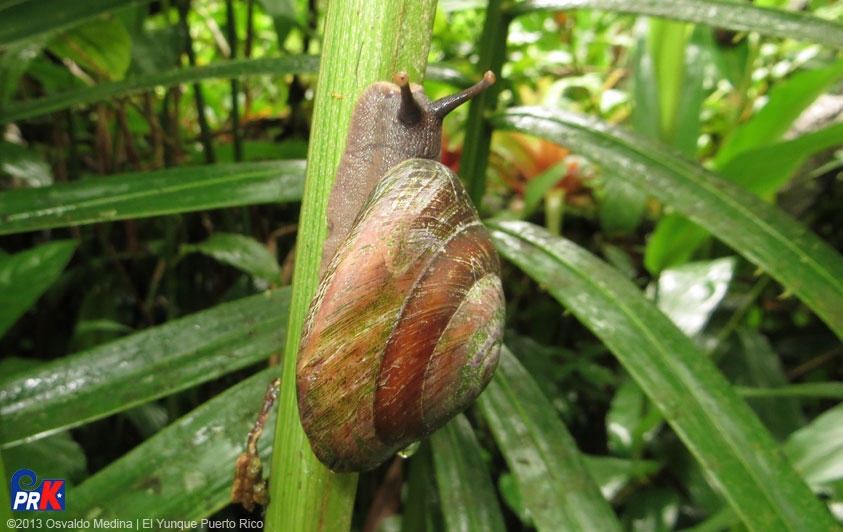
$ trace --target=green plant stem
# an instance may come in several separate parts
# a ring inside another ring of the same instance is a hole
[[[234,160],[240,163],[243,159],[243,147],[240,129],[239,108],[239,79],[232,77],[230,81],[231,91],[231,115],[232,133],[234,148]],[[233,4],[233,0],[226,0],[227,32],[227,38],[229,42],[230,52],[229,60],[236,59],[237,42],[236,21]]]
[[[459,173],[464,182],[472,200],[479,209],[485,189],[485,181],[489,155],[492,129],[482,118],[487,109],[494,109],[502,86],[501,70],[506,58],[506,44],[510,19],[504,15],[503,0],[490,0],[486,12],[486,18],[479,46],[480,54],[478,62],[478,72],[484,72],[491,69],[498,77],[498,82],[485,91],[473,98],[470,103]]]
[[[295,381],[296,357],[300,334],[311,298],[317,286],[322,244],[326,234],[325,216],[328,196],[345,142],[346,131],[355,101],[364,88],[375,81],[388,80],[397,71],[406,70],[414,80],[421,81],[428,53],[435,8],[435,0],[349,0],[330,4],[326,16],[324,38],[309,149],[305,191],[300,219],[289,326],[293,332],[287,339],[276,432],[270,482],[270,501],[266,515],[266,531],[283,531],[348,530],[357,480],[357,474],[335,474],[326,469],[314,456],[299,421]]]
[[[215,163],[216,159],[213,148],[210,129],[205,112],[205,104],[204,97],[200,83],[196,82],[193,86],[197,115],[200,128],[200,138],[203,146],[203,150],[206,163],[211,164]],[[179,22],[182,28],[186,48],[185,49],[191,67],[196,67],[196,57],[193,48],[193,44],[187,21],[187,17],[190,7],[190,0],[185,0],[179,3]]]
[[[764,398],[787,397],[820,398],[843,400],[843,383],[837,382],[810,382],[808,383],[801,383],[772,388],[736,387],[736,389],[741,396],[745,398]]]
[[[720,347],[731,334],[738,327],[753,304],[770,281],[770,277],[765,276],[755,284],[747,295],[746,299],[742,304],[731,316],[729,320],[720,330],[717,335],[715,344],[711,351],[714,352]]]

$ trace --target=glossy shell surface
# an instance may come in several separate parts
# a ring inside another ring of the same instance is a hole
[[[369,198],[350,232],[329,265],[310,308],[301,340],[297,365],[297,392],[302,423],[317,457],[334,471],[360,471],[375,468],[398,450],[432,433],[470,405],[490,380],[498,361],[504,315],[504,302],[498,258],[487,233],[459,179],[447,168],[431,160],[411,159],[391,169]]]

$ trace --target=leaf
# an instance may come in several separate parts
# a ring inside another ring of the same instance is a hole
[[[843,479],[843,404],[838,404],[817,418],[807,426],[793,433],[784,444],[784,450],[795,467],[811,486],[820,486]]]
[[[69,2],[65,0],[22,0],[17,2],[7,3],[0,8],[0,19],[3,23],[0,27],[0,48],[16,41],[64,28],[68,28],[84,21],[105,13],[112,12],[120,8],[135,5],[146,5],[150,0],[87,0],[79,2]]]
[[[219,261],[235,267],[255,277],[268,281],[277,285],[281,285],[281,269],[276,259],[265,246],[253,238],[238,234],[226,233],[215,233],[205,241],[195,244],[186,244],[181,246],[181,253],[199,252],[212,257]]]
[[[477,530],[490,531],[502,531],[506,530],[493,485],[481,455],[481,449],[471,426],[464,415],[459,415],[431,437],[436,477],[446,527],[449,532],[469,532]]]
[[[608,447],[613,455],[640,458],[643,453],[644,446],[653,440],[662,424],[663,418],[660,413],[647,398],[639,386],[633,380],[627,379],[618,387],[606,417],[606,429],[608,437]]]
[[[653,460],[627,459],[605,456],[595,456],[585,455],[585,463],[592,477],[598,484],[604,497],[611,499],[627,486],[630,481],[657,473],[663,467],[660,462]]]
[[[265,359],[272,354],[282,351],[286,334],[290,289],[286,288],[246,298],[169,322],[97,347],[44,364],[0,379],[0,414],[4,421],[0,428],[0,444],[6,446],[54,432],[60,429],[79,425],[188,388]]]
[[[0,192],[0,235],[48,228],[81,225],[100,222],[261,203],[298,201],[302,198],[304,161],[271,161],[269,162],[207,165],[118,175],[58,184],[37,189],[23,189]]]
[[[684,77],[678,98],[678,105],[675,132],[673,139],[673,146],[685,156],[693,159],[697,151],[697,142],[700,135],[700,127],[702,108],[707,92],[704,86],[706,68],[710,63],[710,57],[704,45],[703,29],[698,27],[693,32],[690,39],[686,45],[683,59],[684,63]]]
[[[769,388],[747,387],[737,387],[738,392],[744,397],[748,398],[761,397],[786,397],[829,398],[839,400],[843,400],[843,383],[837,382],[807,382]]]
[[[477,402],[490,427],[510,470],[516,479],[526,507],[539,531],[569,530],[600,531],[622,530],[612,509],[591,477],[573,438],[555,414],[553,406],[540,390],[537,384],[508,349],[503,347],[497,373]]]
[[[63,431],[42,439],[11,448],[3,449],[2,454],[3,461],[12,472],[21,469],[30,469],[34,471],[42,478],[53,478],[66,479],[75,484],[87,474],[87,465],[84,451],[80,445],[73,439],[68,431]]]
[[[811,154],[843,144],[843,123],[837,123],[820,130],[802,135],[794,139],[761,146],[740,153],[725,163],[720,172],[723,176],[770,202],[781,187],[785,185],[796,170]],[[657,272],[664,268],[679,265],[687,261],[695,251],[709,236],[708,232],[679,215],[671,214],[660,221],[647,244],[645,255],[645,263],[651,272]]]
[[[168,71],[178,64],[180,52],[185,49],[184,34],[179,26],[173,25],[167,27],[143,31],[137,31],[132,34],[130,74],[138,75],[153,75]]]
[[[554,109],[522,107],[509,110],[492,118],[493,124],[504,129],[512,129],[541,136],[597,161],[611,172],[615,172],[706,229],[746,258],[766,271],[795,294],[843,339],[843,259],[837,252],[802,225],[747,191],[725,180],[653,141],[596,119]]]
[[[424,440],[409,461],[408,483],[402,518],[402,532],[433,532],[445,529],[441,514],[437,503],[435,477],[432,454],[429,440]]]
[[[234,78],[257,75],[312,74],[318,71],[318,57],[306,55],[292,55],[292,56],[224,61],[202,66],[182,68],[131,77],[123,81],[99,84],[92,87],[66,91],[15,105],[5,109],[0,114],[0,124],[24,119],[77,105],[86,104],[126,95],[160,86],[166,87],[214,78]]]
[[[626,503],[629,510],[625,515],[628,526],[627,530],[634,532],[668,532],[673,530],[679,515],[679,508],[680,504],[679,495],[676,490],[659,487],[651,487],[635,492]]]
[[[647,242],[644,257],[644,264],[648,271],[655,275],[668,268],[678,267],[688,262],[702,243],[709,237],[709,233],[704,229],[678,214],[672,212],[660,220]]]
[[[736,265],[736,260],[730,257],[715,260],[685,264],[676,268],[662,271],[657,281],[657,305],[687,336],[694,336],[702,330],[726,293],[731,282]]]
[[[525,0],[512,5],[508,10],[510,17],[535,12],[555,12],[576,9],[593,9],[679,20],[739,31],[752,31],[781,38],[802,40],[837,48],[843,48],[843,25],[802,12],[773,9],[725,0],[648,0],[644,2],[637,0]]]
[[[766,338],[758,331],[747,328],[737,328],[739,342],[722,360],[723,371],[735,384],[760,388],[774,388],[788,385],[788,380],[778,354],[773,349]],[[782,397],[765,397],[767,398],[747,399],[748,403],[776,438],[781,441],[795,430],[807,423],[797,399]]]
[[[785,185],[793,174],[811,155],[843,144],[843,123],[837,123],[822,129],[804,134],[796,138],[743,151],[725,163],[721,170],[721,174],[768,201],[772,201],[781,187]]]
[[[8,329],[26,310],[30,308],[47,288],[56,280],[67,264],[78,244],[76,241],[54,241],[10,256],[0,257],[0,338]]]
[[[653,57],[655,87],[651,86],[649,90],[657,89],[660,123],[658,138],[670,143],[675,138],[680,99],[682,93],[685,74],[685,48],[691,28],[689,25],[661,19],[649,19],[650,30],[648,37],[648,51]]]
[[[320,57],[313,55],[290,55],[281,57],[270,57],[221,61],[207,65],[149,72],[117,82],[99,84],[94,86],[60,92],[45,97],[23,102],[16,102],[14,106],[9,106],[0,110],[0,124],[16,121],[71,107],[119,97],[158,87],[166,87],[214,78],[233,78],[264,75],[279,76],[286,74],[317,74]],[[471,79],[456,70],[433,64],[428,66],[426,79],[450,84],[462,87],[467,87],[474,83]],[[148,65],[150,58],[145,59],[137,68],[144,71],[152,67]],[[161,58],[151,58],[155,61],[165,61]]]
[[[47,39],[42,36],[29,39],[25,39],[7,47],[0,57],[0,109],[4,108],[17,91],[20,78],[44,47]]]
[[[541,174],[537,176],[527,184],[524,197],[524,204],[523,218],[528,218],[548,192],[567,172],[567,164],[563,161],[549,168]]]
[[[230,502],[236,459],[245,449],[246,438],[257,417],[267,385],[280,369],[273,367],[260,372],[200,406],[68,492],[68,519],[119,519],[123,520],[162,519],[178,521],[198,520],[209,516]],[[258,441],[259,456],[267,465],[272,447],[271,434],[265,434]],[[253,516],[245,528],[259,527],[260,520]],[[273,408],[266,426],[271,427],[276,415]]]
[[[639,225],[646,209],[646,195],[637,188],[627,182],[622,178],[604,171],[605,193],[601,206],[600,219],[603,231],[611,238],[619,234],[628,234],[633,232]]]
[[[43,187],[53,183],[53,178],[50,166],[39,153],[22,145],[9,142],[0,142],[0,170],[32,187]]]
[[[493,242],[500,253],[536,280],[604,342],[661,412],[679,437],[750,530],[820,530],[834,527],[832,518],[782,456],[777,445],[753,413],[701,350],[663,314],[625,277],[578,246],[528,223],[512,221],[489,221]]]
[[[786,81],[776,85],[770,92],[768,102],[744,124],[736,129],[723,143],[715,159],[715,166],[720,170],[737,155],[748,150],[769,144],[779,139],[790,127],[793,122],[817,97],[828,89],[830,85],[843,76],[843,59],[827,67],[805,71],[796,74]]]
[[[97,76],[116,81],[122,79],[128,68],[131,61],[131,39],[126,29],[120,21],[115,19],[96,19],[59,33],[47,47],[54,54],[60,58],[67,58],[84,67]]]

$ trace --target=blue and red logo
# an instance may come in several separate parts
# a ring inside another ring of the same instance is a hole
[[[44,479],[39,487],[35,488],[37,478],[34,472],[28,469],[21,469],[14,474],[11,481],[11,510],[16,511],[65,511],[65,481],[61,479]],[[31,480],[28,484],[23,479],[27,477]]]

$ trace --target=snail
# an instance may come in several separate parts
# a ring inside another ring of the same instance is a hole
[[[504,298],[500,278],[500,261],[473,204],[457,176],[436,160],[440,154],[442,120],[449,112],[495,82],[491,71],[473,87],[433,102],[402,72],[393,77],[396,84],[380,82],[366,88],[354,107],[345,149],[328,202],[328,235],[323,248],[320,283],[305,320],[297,363],[296,385],[301,422],[315,455],[329,468],[338,472],[371,470],[411,443],[425,438],[468,407],[489,382],[497,365],[502,337]]]

